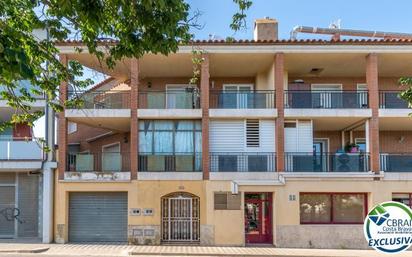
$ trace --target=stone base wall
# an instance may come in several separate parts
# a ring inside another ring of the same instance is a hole
[[[215,244],[214,239],[214,226],[212,225],[200,225],[200,244],[203,245],[207,246],[211,246]]]
[[[128,242],[129,244],[138,245],[159,245],[161,240],[160,233],[160,226],[156,225],[129,225],[128,228]]]
[[[363,225],[284,225],[276,227],[276,246],[282,248],[318,248],[341,249],[368,249],[367,242],[364,237],[363,229]]]

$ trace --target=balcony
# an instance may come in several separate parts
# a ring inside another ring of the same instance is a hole
[[[86,109],[130,109],[130,90],[108,90],[106,91],[95,91],[73,92],[69,92],[69,98],[74,99],[81,101],[81,106],[77,108]],[[75,110],[76,106],[70,108]]]
[[[43,154],[42,145],[38,142],[31,138],[12,138],[14,139],[6,138],[0,138],[0,161],[19,161],[23,160],[32,161],[38,161],[43,159]]]
[[[189,153],[158,153],[154,154],[150,153],[139,153],[139,172],[201,172],[201,161],[202,157],[201,153],[195,153],[197,154]]]
[[[71,122],[82,123],[91,126],[97,126],[108,129],[126,132],[130,129],[130,119],[131,115],[130,106],[130,90],[105,90],[107,91],[98,90],[96,91],[74,92],[69,92],[69,98],[77,100],[80,102],[80,106],[67,107],[65,111],[65,115]]]
[[[412,153],[382,153],[380,156],[380,165],[381,169],[385,172],[412,172]]]
[[[139,91],[139,108],[138,117],[145,119],[168,118],[201,118],[200,99],[200,94],[197,89],[189,88],[182,88],[184,89],[179,89],[163,91]]]
[[[312,172],[316,173],[327,172],[339,173],[352,172],[369,172],[369,153],[329,153],[315,154],[312,152],[301,152],[293,153],[287,152],[289,153],[285,153],[285,172]]]
[[[315,91],[293,90],[286,90],[285,93],[285,108],[317,109],[357,109],[368,108],[368,92],[364,91]]]
[[[275,153],[210,153],[210,171],[213,172],[274,172],[276,169]]]
[[[409,107],[407,102],[400,98],[399,93],[400,95],[400,91],[380,91],[379,94],[379,108],[386,109],[408,109]]]
[[[264,90],[250,91],[221,91],[223,90],[215,91],[211,90],[210,93],[210,108],[213,109],[268,109],[275,108],[275,91]]]
[[[31,171],[36,170],[41,168],[43,157],[43,146],[33,138],[11,138],[7,136],[6,137],[0,136],[0,171],[4,171],[9,172],[14,170],[19,171]]]
[[[84,153],[69,153],[67,157],[67,170],[65,173],[65,180],[70,181],[87,180],[100,181],[117,181],[130,180],[130,153],[126,152],[104,152],[92,153],[86,152]]]
[[[196,90],[189,88],[181,90],[153,91],[139,91],[139,109],[200,109],[200,93]]]

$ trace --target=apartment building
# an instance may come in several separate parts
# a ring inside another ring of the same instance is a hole
[[[41,242],[48,243],[52,241],[53,237],[53,199],[54,169],[58,167],[53,158],[53,153],[47,153],[43,151],[46,143],[50,148],[54,148],[52,139],[54,134],[52,125],[44,125],[47,129],[45,141],[35,138],[31,127],[26,124],[17,124],[13,127],[7,128],[0,133],[0,242]],[[46,111],[47,118],[45,119],[48,124],[54,124],[54,118],[52,112],[48,110],[45,99],[43,95],[35,95],[36,101],[31,104],[31,112]],[[19,111],[7,104],[7,100],[0,99],[0,121],[7,121],[11,119],[12,115]],[[29,88],[33,86],[27,81],[19,81],[19,88],[15,89],[18,95],[20,88],[25,88],[30,92]]]
[[[81,41],[60,42],[61,60],[65,65],[72,58],[88,67],[106,74],[110,77],[85,92],[71,92],[65,82],[59,87],[62,98],[77,97],[84,101],[83,108],[67,109],[58,116],[59,162],[55,193],[55,241],[60,243],[73,242],[117,241],[135,244],[188,244],[238,246],[253,244],[269,244],[281,247],[366,248],[362,225],[367,211],[382,201],[396,200],[411,205],[412,187],[411,119],[409,106],[399,98],[398,78],[412,74],[412,41],[400,39],[380,39],[346,40],[334,35],[334,40],[280,40],[277,36],[277,20],[263,19],[255,22],[255,41],[195,41],[191,46],[181,46],[177,53],[166,56],[148,54],[139,59],[124,59],[112,69],[105,68],[87,52],[77,53],[74,47],[82,47]],[[192,47],[203,51],[199,85],[188,84],[193,72]],[[102,44],[115,44],[115,41],[102,41]]]

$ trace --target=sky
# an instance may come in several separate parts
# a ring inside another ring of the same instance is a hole
[[[192,29],[196,39],[209,39],[209,35],[214,35],[215,38],[220,38],[224,39],[229,36],[239,39],[253,39],[253,21],[259,18],[268,17],[277,19],[279,24],[279,39],[289,39],[290,33],[294,26],[300,25],[322,27],[327,27],[333,22],[341,19],[341,28],[383,31],[412,33],[412,16],[410,13],[412,9],[412,0],[300,0],[254,0],[251,8],[246,12],[247,16],[247,28],[234,34],[229,27],[232,19],[232,15],[236,12],[236,4],[231,0],[187,0],[191,7],[191,13],[197,10],[202,13],[197,22],[203,26],[201,30]],[[35,123],[34,134],[38,137],[44,137],[44,119],[40,119]],[[299,34],[297,38],[320,38],[319,36]]]

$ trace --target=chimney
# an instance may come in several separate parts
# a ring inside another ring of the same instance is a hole
[[[268,17],[266,17],[262,19],[257,19],[255,20],[254,29],[254,40],[277,40],[278,38],[278,23],[276,19],[272,19]]]

